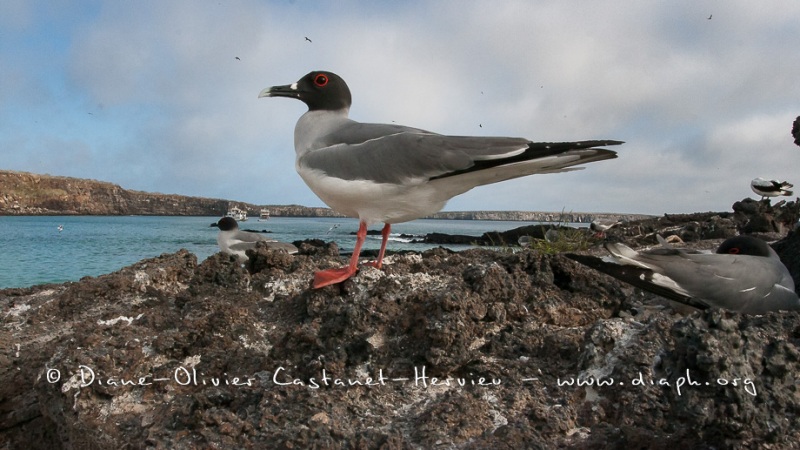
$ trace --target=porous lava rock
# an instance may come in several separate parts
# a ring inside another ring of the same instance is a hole
[[[391,255],[382,270],[365,267],[351,280],[315,291],[309,286],[314,271],[344,264],[334,243],[296,242],[301,252],[294,257],[259,246],[245,266],[220,253],[199,263],[187,250],[145,260],[116,272],[71,283],[0,291],[2,315],[0,366],[0,448],[65,449],[325,448],[448,449],[519,448],[795,448],[800,437],[797,376],[800,372],[800,313],[749,316],[714,309],[685,315],[649,303],[642,293],[559,255],[477,249],[455,252],[439,248],[416,254]],[[777,247],[797,277],[798,235],[792,233]]]

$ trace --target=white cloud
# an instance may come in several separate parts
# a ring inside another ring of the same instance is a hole
[[[449,202],[448,209],[556,209],[663,213],[728,209],[733,202],[751,194],[748,181],[757,176],[792,178],[797,172],[799,150],[790,143],[789,128],[798,111],[800,59],[790,47],[800,36],[800,4],[792,1],[752,2],[480,2],[409,2],[384,4],[369,2],[197,2],[101,3],[97,9],[63,16],[38,14],[43,4],[3,2],[0,21],[14,43],[27,42],[24,52],[0,43],[0,73],[3,77],[0,145],[24,148],[29,157],[0,155],[0,167],[86,176],[116,182],[128,188],[236,199],[250,202],[321,204],[294,172],[293,126],[306,107],[297,101],[255,98],[262,87],[293,82],[312,69],[330,69],[345,77],[354,94],[353,116],[356,120],[399,123],[450,134],[513,135],[539,140],[620,139],[619,159],[592,164],[580,172],[524,178],[477,189]],[[47,41],[46,27],[53,24],[69,39],[67,47]],[[57,154],[53,142],[64,143]]]

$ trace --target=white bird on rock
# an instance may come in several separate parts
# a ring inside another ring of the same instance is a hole
[[[579,169],[572,166],[617,157],[615,152],[595,147],[623,144],[619,141],[605,140],[553,143],[535,143],[523,138],[446,136],[418,129],[392,124],[359,123],[348,118],[351,101],[350,89],[342,78],[332,72],[314,71],[292,84],[264,89],[258,97],[287,97],[302,100],[310,109],[298,119],[294,134],[297,171],[314,193],[335,211],[360,220],[356,243],[349,265],[343,268],[325,270],[315,274],[313,286],[317,288],[341,282],[356,274],[360,251],[365,239],[367,225],[378,222],[384,223],[383,238],[377,261],[369,264],[380,269],[392,223],[405,222],[432,214],[442,209],[449,199],[478,186],[537,173],[553,173]]]
[[[751,189],[758,195],[762,196],[762,200],[766,197],[789,196],[793,195],[793,191],[789,190],[794,186],[786,181],[766,180],[759,177],[752,180],[751,183]]]
[[[216,223],[220,230],[217,237],[217,241],[221,252],[236,256],[241,264],[248,261],[246,250],[255,248],[257,242],[266,242],[268,248],[280,250],[284,251],[290,254],[294,254],[298,252],[297,247],[291,244],[280,242],[276,240],[268,239],[262,235],[254,232],[240,230],[237,221],[231,217],[223,217]]]
[[[616,227],[622,223],[620,220],[612,219],[594,219],[590,224],[590,229],[595,232],[595,237],[605,237],[605,232],[612,228]]]
[[[587,255],[567,254],[567,257],[640,288],[678,302],[702,309],[717,307],[752,314],[763,314],[771,311],[788,310],[800,310],[800,304],[791,275],[774,250],[763,240],[744,235],[728,239],[721,244],[715,253],[704,253],[672,248],[663,241],[661,247],[639,252],[619,243],[605,243],[610,256],[602,258]]]

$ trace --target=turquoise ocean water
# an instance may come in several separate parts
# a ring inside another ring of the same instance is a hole
[[[197,255],[199,262],[218,251],[216,240],[218,228],[208,226],[219,218],[213,217],[94,216],[0,216],[0,288],[32,286],[38,284],[76,281],[85,276],[94,276],[110,273],[144,259],[175,252],[184,248]],[[253,218],[240,224],[240,228],[258,231],[266,230],[268,237],[287,242],[315,238],[336,242],[343,251],[351,251],[354,245],[358,222],[353,219],[323,218],[290,218],[274,217],[263,222]],[[417,220],[392,226],[393,235],[387,248],[394,250],[423,250],[436,246],[410,243],[398,235],[407,234],[421,236],[433,232],[479,236],[486,231],[503,231],[530,224],[526,222],[449,220]],[[380,247],[380,236],[369,236],[363,249],[376,249]],[[467,247],[449,246],[456,251]],[[377,225],[371,229],[379,230],[381,226]]]

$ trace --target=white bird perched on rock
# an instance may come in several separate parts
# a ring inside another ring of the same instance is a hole
[[[613,219],[594,219],[590,224],[590,229],[595,232],[595,237],[605,237],[605,232],[610,229],[622,223],[621,221]]]
[[[704,253],[673,248],[664,242],[659,248],[638,252],[622,244],[614,243],[604,244],[611,256],[602,258],[587,255],[567,254],[567,257],[640,288],[678,302],[702,309],[717,307],[752,314],[763,314],[771,311],[788,310],[800,310],[800,304],[791,275],[773,249],[765,241],[749,236],[738,236],[724,241],[715,253]]]
[[[751,183],[751,189],[757,194],[762,196],[762,200],[766,197],[789,196],[793,195],[793,191],[789,190],[794,186],[786,181],[766,180],[759,177],[752,180]]]
[[[217,241],[221,252],[236,256],[241,264],[248,261],[246,250],[255,248],[257,242],[266,242],[268,248],[280,250],[284,251],[290,254],[294,254],[298,252],[297,247],[291,244],[280,242],[276,240],[268,239],[262,235],[254,232],[240,230],[237,221],[231,217],[223,217],[216,223],[220,230],[217,237]]]
[[[553,173],[579,169],[572,166],[617,157],[615,152],[595,147],[623,144],[619,141],[606,140],[554,143],[535,143],[523,138],[447,136],[399,125],[359,123],[348,118],[352,95],[344,80],[332,72],[314,71],[292,84],[264,89],[258,97],[287,97],[302,100],[310,109],[298,119],[295,132],[296,169],[311,190],[335,211],[360,220],[356,244],[349,264],[346,268],[324,270],[315,274],[313,286],[317,288],[341,282],[356,274],[360,251],[366,236],[366,227],[371,223],[384,222],[383,239],[377,261],[370,264],[380,269],[392,223],[405,222],[432,214],[442,209],[448,200],[475,187],[537,173]]]

